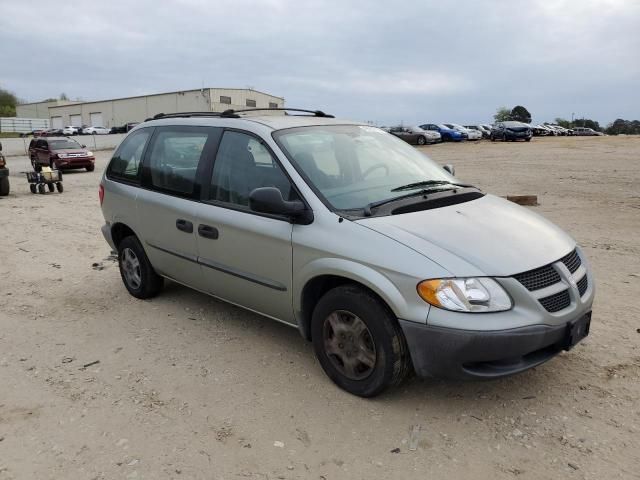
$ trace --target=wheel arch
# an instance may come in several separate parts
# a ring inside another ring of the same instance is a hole
[[[114,244],[117,249],[121,241],[128,236],[134,235],[139,240],[141,239],[132,228],[128,225],[122,222],[117,221],[112,224],[110,230],[112,239]]]
[[[404,297],[391,281],[378,272],[368,267],[349,261],[337,259],[328,259],[322,271],[315,270],[313,263],[322,261],[312,262],[305,270],[313,270],[313,274],[301,277],[298,285],[302,285],[294,298],[294,309],[300,333],[306,340],[311,340],[311,317],[316,304],[325,293],[336,287],[347,284],[357,285],[368,291],[382,302],[397,319],[401,316],[400,312],[405,311],[407,306]]]

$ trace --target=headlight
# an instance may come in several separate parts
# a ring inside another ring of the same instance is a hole
[[[418,293],[423,300],[433,306],[447,310],[463,312],[493,312],[509,310],[512,306],[512,301],[506,292],[495,280],[488,278],[454,278],[450,279],[435,279],[422,281],[417,287]]]
[[[88,156],[93,156],[93,152],[91,151],[87,151],[86,154]]]
[[[68,154],[63,153],[59,153],[58,152],[57,157],[62,159],[63,158],[67,158],[68,156]]]

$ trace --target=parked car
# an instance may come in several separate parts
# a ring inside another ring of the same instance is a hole
[[[419,127],[393,127],[389,129],[389,133],[398,137],[411,144],[423,145],[436,143],[442,141],[441,136],[438,132],[434,131],[424,130]]]
[[[66,126],[62,131],[63,135],[67,136],[76,135],[78,134],[78,127],[72,126]]]
[[[590,128],[582,127],[573,127],[574,135],[581,136],[591,136],[604,135],[600,132],[597,132],[594,130]]]
[[[2,152],[2,144],[0,141],[0,196],[7,196],[10,192],[9,170],[6,165],[6,160]]]
[[[24,132],[19,134],[19,138],[23,138],[31,136],[36,137],[41,136],[47,130],[41,129],[37,129],[29,132]]]
[[[532,135],[535,136],[547,136],[552,135],[552,133],[546,126],[542,125],[535,125],[531,127],[532,131]]]
[[[93,135],[100,134],[98,135],[103,135],[111,133],[111,129],[99,126],[89,126],[91,127],[87,127],[83,130],[85,134],[89,135],[89,134]]]
[[[40,136],[50,137],[53,136],[64,136],[63,129],[51,128],[53,129],[48,129],[41,132]]]
[[[476,141],[474,140],[479,140],[483,137],[480,132],[474,130],[470,130],[458,124],[446,123],[442,125],[444,125],[447,127],[460,132],[466,135],[466,139]]]
[[[448,127],[443,124],[425,124],[418,126],[422,129],[426,131],[434,131],[440,133],[443,142],[448,141],[454,141],[458,142],[461,141],[466,140],[467,137],[465,133],[456,130]]]
[[[539,365],[580,342],[589,332],[595,281],[583,252],[568,234],[531,211],[459,181],[453,175],[415,149],[370,126],[338,120],[318,112],[307,117],[283,115],[244,116],[237,112],[188,118],[169,115],[139,124],[118,146],[99,184],[99,198],[105,222],[102,231],[107,242],[117,253],[123,285],[133,297],[144,299],[158,295],[167,278],[297,328],[312,344],[322,369],[338,386],[356,395],[371,397],[400,382],[414,369],[420,375],[483,379],[511,375]]]
[[[127,133],[137,125],[138,125],[138,122],[129,122],[122,126],[116,127],[115,126],[111,128],[110,133],[114,134],[117,133]]]
[[[74,140],[64,137],[52,137],[50,138],[40,138],[31,140],[28,151],[32,167],[37,172],[42,171],[42,166],[47,166],[58,169],[69,169],[84,168],[91,173],[95,168],[95,158],[93,152],[87,150],[85,145],[81,145]]]
[[[497,122],[492,129],[490,138],[492,142],[498,139],[505,141],[511,141],[524,140],[528,143],[532,137],[532,131],[529,125],[515,121],[506,121],[504,122]]]
[[[490,134],[490,130],[488,130],[483,126],[479,124],[475,124],[477,125],[471,125],[463,126],[467,129],[470,130],[474,130],[480,132],[481,136],[481,138],[489,138]]]

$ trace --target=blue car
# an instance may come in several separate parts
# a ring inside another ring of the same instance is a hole
[[[448,141],[454,141],[458,142],[461,141],[466,140],[467,135],[465,133],[449,128],[442,124],[425,124],[420,126],[421,129],[426,130],[436,131],[440,133],[443,142]]]

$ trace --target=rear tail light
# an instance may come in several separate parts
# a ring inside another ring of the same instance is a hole
[[[104,187],[101,183],[99,186],[99,195],[100,205],[102,206],[104,198]]]

